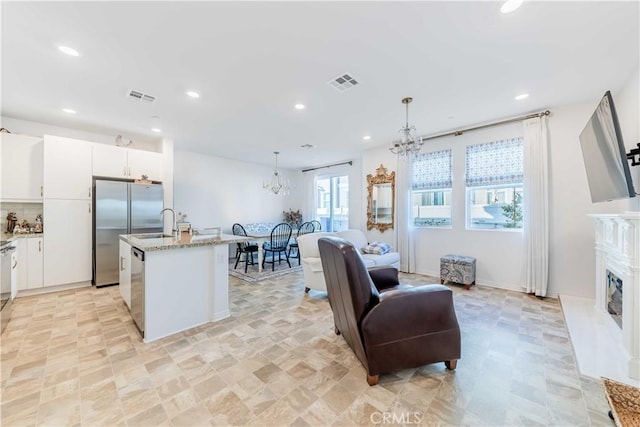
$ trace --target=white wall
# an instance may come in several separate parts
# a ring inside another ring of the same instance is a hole
[[[454,137],[446,137],[426,142],[423,148],[424,152],[452,149],[453,182],[452,201],[452,229],[420,228],[416,229],[416,273],[439,276],[439,261],[441,256],[449,253],[473,256],[477,258],[477,282],[496,287],[519,290],[522,249],[522,232],[507,230],[466,230],[465,207],[466,192],[465,187],[465,147],[468,145],[522,136],[522,127],[519,123],[469,133]],[[363,158],[363,165],[366,165],[363,175],[374,173],[380,163],[397,173],[397,161],[405,161],[397,158],[387,148],[366,151]],[[367,231],[369,240],[381,240],[396,245],[395,238],[396,229],[380,233],[376,230]],[[366,203],[366,178],[364,179],[363,198]],[[402,190],[397,187],[396,194]]]
[[[195,228],[220,227],[226,232],[230,232],[233,223],[237,222],[242,224],[260,222],[282,222],[282,211],[302,209],[303,205],[302,194],[302,172],[280,169],[282,175],[287,176],[291,183],[291,194],[287,196],[269,194],[262,189],[263,181],[273,174],[273,167],[227,159],[180,150],[174,150],[174,208],[177,212],[188,213],[187,219]]]
[[[555,294],[563,294],[594,298],[595,294],[594,284],[595,278],[594,221],[586,215],[596,213],[620,213],[631,210],[638,210],[637,198],[592,204],[578,136],[601,99],[594,99],[590,102],[576,105],[560,106],[552,108],[553,115],[549,121],[550,139],[550,245],[549,292]],[[638,101],[638,70],[618,91],[611,89],[626,146],[629,151],[638,141]],[[634,167],[633,173],[636,177],[634,185],[637,193],[639,190],[638,167]]]
[[[71,138],[106,144],[114,145],[117,134],[105,134],[58,126],[4,116],[0,118],[1,125],[12,133],[41,137],[46,134]],[[157,141],[136,139],[126,147],[152,151],[161,152],[161,144]],[[133,139],[123,136],[123,140],[127,142]]]
[[[591,200],[578,136],[600,100],[594,99],[586,103],[551,107],[552,114],[549,119],[550,167],[550,240],[549,295],[566,294],[593,298],[594,294],[594,223],[587,215],[591,213],[619,213],[631,210],[640,210],[640,198],[593,204]],[[477,282],[483,284],[521,291],[522,233],[514,231],[465,230],[465,216],[464,151],[466,145],[502,139],[522,135],[522,124],[516,123],[468,133],[457,137],[447,137],[426,142],[423,151],[436,151],[449,148],[453,149],[453,224],[452,229],[418,228],[416,234],[416,272],[439,276],[439,257],[449,252],[477,257]],[[639,107],[639,75],[637,69],[620,88],[611,88],[627,150],[633,149],[640,140]],[[368,173],[375,173],[375,169],[380,163],[392,165],[393,160],[385,148],[368,150],[363,156],[363,178]],[[369,230],[369,239],[392,242],[395,231],[381,234]],[[640,192],[640,167],[632,167],[636,192]],[[366,178],[364,178],[361,199],[366,210]],[[366,211],[364,211],[364,223],[366,226]]]

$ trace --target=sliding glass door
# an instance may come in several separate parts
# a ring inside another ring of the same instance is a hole
[[[341,176],[333,176],[319,177],[315,179],[316,216],[321,223],[323,231],[339,231],[348,229],[349,209],[349,179],[347,175]]]

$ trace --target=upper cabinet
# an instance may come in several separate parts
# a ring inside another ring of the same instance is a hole
[[[54,136],[44,135],[44,198],[55,199],[68,199],[91,200],[92,174],[92,156],[91,151],[92,143],[86,141]]]
[[[38,138],[14,134],[0,133],[1,163],[1,181],[2,185],[0,199],[21,202],[42,201],[43,174],[43,138]]]
[[[162,154],[143,150],[131,149],[103,144],[93,143],[93,176],[131,179],[141,179],[144,174],[149,179],[155,181],[162,181]]]

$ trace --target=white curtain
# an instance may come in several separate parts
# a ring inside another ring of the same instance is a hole
[[[316,216],[316,212],[317,206],[316,206],[315,183],[315,175],[314,171],[303,172],[303,182],[304,188],[303,195],[305,201],[305,205],[303,207],[303,217],[304,221],[317,220]]]
[[[397,239],[397,246],[400,257],[400,271],[411,273],[415,272],[415,227],[412,220],[411,210],[412,210],[411,196],[412,178],[412,165],[413,155],[406,156],[398,156],[397,167],[396,198],[396,216],[395,220],[397,229],[396,235]]]
[[[523,281],[527,292],[543,297],[547,295],[548,275],[549,237],[548,200],[548,137],[546,117],[527,119],[523,122],[524,130],[524,191],[525,197],[523,209],[524,218],[523,241],[524,245],[523,274]]]

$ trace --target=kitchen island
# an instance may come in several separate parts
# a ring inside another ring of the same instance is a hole
[[[130,300],[123,295],[136,324],[143,334],[144,342],[150,342],[206,323],[220,320],[229,316],[228,289],[228,276],[229,244],[247,240],[243,237],[223,234],[219,236],[182,234],[179,238],[155,233],[120,235],[120,256],[121,270],[129,268],[131,275]]]

